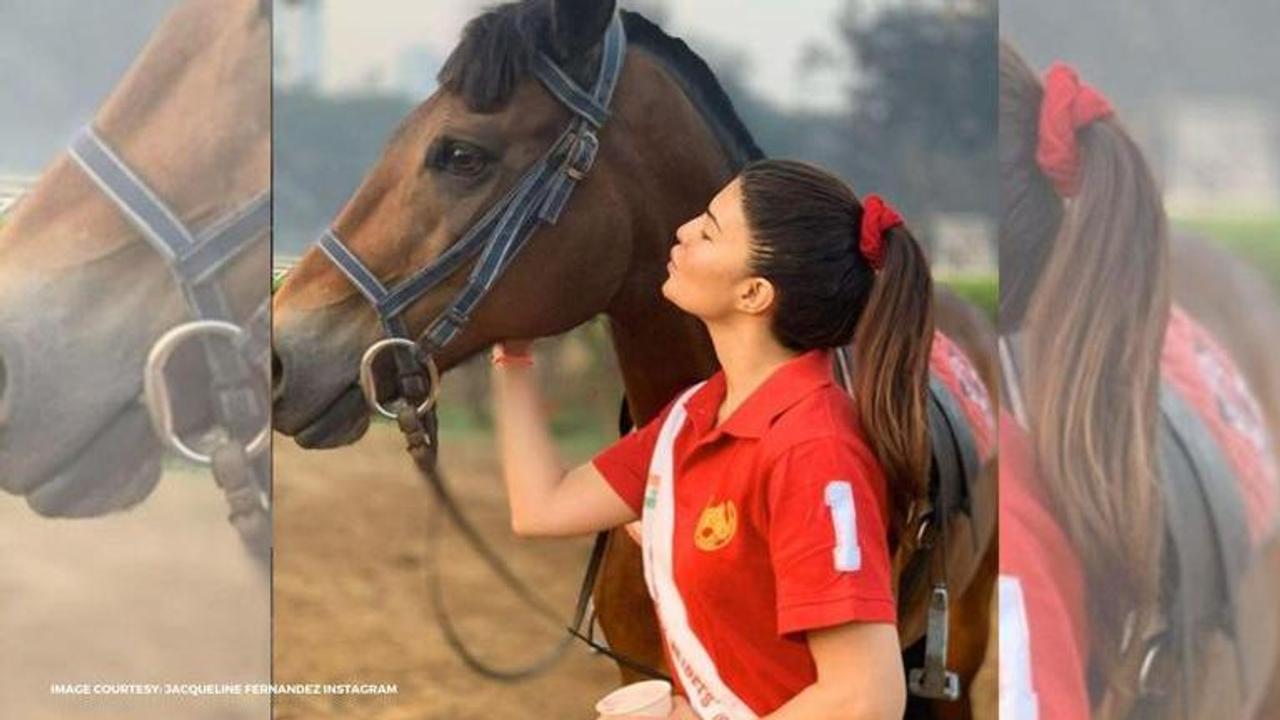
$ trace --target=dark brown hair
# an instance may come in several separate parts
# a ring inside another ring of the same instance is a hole
[[[1110,677],[1119,659],[1127,615],[1134,612],[1139,626],[1157,606],[1163,526],[1157,469],[1157,411],[1161,349],[1170,306],[1166,225],[1160,194],[1140,150],[1114,117],[1099,120],[1077,131],[1081,162],[1080,191],[1067,202],[1058,196],[1035,162],[1043,88],[1035,74],[1010,46],[1000,44],[999,152],[1003,208],[1000,226],[1001,332],[1022,331],[1022,389],[1042,487],[1051,509],[1081,559],[1089,589],[1091,671],[1095,690]]]
[[[925,406],[929,352],[933,331],[932,281],[924,252],[903,225],[886,231],[883,268],[876,272],[858,248],[863,209],[850,187],[831,174],[805,163],[766,159],[746,166],[741,175],[744,210],[752,235],[752,271],[774,284],[779,304],[773,319],[773,333],[784,346],[796,351],[843,346],[853,340],[854,392],[862,427],[885,472],[892,501],[890,534],[895,545],[911,502],[925,493],[930,459],[928,428]]]

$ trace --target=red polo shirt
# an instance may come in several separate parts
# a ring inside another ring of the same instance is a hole
[[[675,442],[674,580],[688,612],[689,624],[711,656],[724,682],[760,716],[772,712],[817,680],[804,631],[856,621],[894,623],[896,619],[886,528],[887,498],[884,476],[872,451],[862,439],[853,401],[832,382],[831,357],[816,349],[782,365],[719,427],[714,424],[726,390],[723,372],[715,374],[687,403],[688,417]],[[650,461],[668,406],[657,418],[600,453],[593,462],[617,493],[640,514]],[[829,501],[833,495],[852,502]]]

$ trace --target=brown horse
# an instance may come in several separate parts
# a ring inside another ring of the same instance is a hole
[[[1237,260],[1199,239],[1169,235],[1162,200],[1141,151],[1116,119],[1107,116],[1077,131],[1081,161],[1080,191],[1066,204],[1037,168],[1035,158],[1043,89],[1032,71],[1009,45],[1000,48],[1000,158],[1005,213],[1000,229],[1001,332],[1021,336],[1025,371],[1018,388],[1025,399],[1042,492],[1083,567],[1090,648],[1089,667],[1060,670],[1086,673],[1095,718],[1127,718],[1143,703],[1155,702],[1161,717],[1276,717],[1280,709],[1280,541],[1274,531],[1262,538],[1238,577],[1228,577],[1238,599],[1234,607],[1212,609],[1234,624],[1235,646],[1213,621],[1192,630],[1194,673],[1163,699],[1143,694],[1140,681],[1148,628],[1172,623],[1165,587],[1176,587],[1180,599],[1190,585],[1212,585],[1211,577],[1183,577],[1170,586],[1166,559],[1190,554],[1180,528],[1163,517],[1174,475],[1159,460],[1162,355],[1172,302],[1182,307],[1226,347],[1261,406],[1272,448],[1280,447],[1280,344],[1274,330],[1280,323],[1280,305],[1263,280]],[[1216,473],[1205,480],[1206,494],[1235,491]],[[1143,642],[1124,642],[1129,627]],[[1202,545],[1219,538],[1191,537]],[[1122,372],[1114,372],[1116,358],[1123,358]]]
[[[91,516],[131,506],[149,495],[160,475],[161,447],[140,401],[147,352],[161,334],[189,316],[185,301],[166,263],[67,153],[53,161],[0,227],[0,488],[24,496],[35,511],[52,516]],[[188,0],[171,13],[91,122],[98,134],[189,227],[198,230],[228,214],[270,186],[270,4],[256,0]],[[224,271],[221,281],[234,317],[243,318],[269,295],[269,242],[265,233]],[[207,370],[191,343],[175,356],[169,369],[174,388],[207,387]],[[204,392],[178,392],[180,427],[196,430],[210,414]]]
[[[715,372],[716,358],[703,325],[661,298],[659,289],[676,227],[698,213],[746,161],[762,155],[706,64],[684,44],[635,13],[624,13],[629,50],[594,165],[556,224],[543,226],[476,310],[466,327],[435,359],[443,372],[505,338],[546,336],[564,332],[603,312],[608,318],[632,416],[641,424],[654,416],[679,390]],[[582,80],[592,71],[599,41],[615,7],[611,1],[530,1],[500,7],[473,21],[442,73],[442,87],[408,116],[333,225],[352,252],[385,283],[393,283],[439,256],[545,151],[568,119],[568,112],[527,71],[533,46],[541,48]],[[378,319],[344,274],[314,249],[301,258],[274,299],[275,427],[307,448],[331,447],[355,442],[369,426],[369,414],[356,379],[362,352],[383,335]],[[639,549],[624,533],[614,533],[595,592],[596,611],[612,648],[652,667],[663,667],[659,631],[643,581]],[[979,664],[987,638],[986,611],[995,568],[976,575],[984,553],[992,552],[993,511],[987,513],[976,544],[954,540],[949,560],[953,607],[976,607],[979,612],[953,617],[952,662],[967,682]],[[938,324],[975,360],[990,388],[995,386],[994,333],[977,311],[945,293],[939,295]],[[466,278],[466,264],[451,279],[410,307],[404,317],[412,334],[422,333]],[[903,646],[922,637],[926,590],[901,602]],[[994,509],[994,462],[977,485],[975,504]],[[970,538],[966,519],[951,526],[956,539]]]

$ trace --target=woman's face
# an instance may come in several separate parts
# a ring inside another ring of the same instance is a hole
[[[676,232],[677,241],[670,253],[670,261],[667,266],[668,278],[662,286],[663,295],[681,309],[706,321],[715,321],[737,313],[754,309],[760,299],[757,295],[766,282],[750,274],[751,236],[742,206],[741,182],[735,178],[713,198],[706,211],[682,225]]]

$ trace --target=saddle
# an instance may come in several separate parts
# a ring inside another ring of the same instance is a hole
[[[925,582],[932,584],[924,641],[923,666],[909,669],[908,688],[914,696],[931,699],[956,700],[960,696],[959,677],[946,668],[949,621],[949,587],[946,571],[949,522],[958,512],[970,516],[970,540],[976,550],[984,546],[994,529],[994,516],[977,517],[982,505],[973,501],[983,458],[969,418],[949,384],[939,371],[931,354],[931,369],[926,404],[931,452],[928,493],[913,504],[904,530],[916,550],[899,575],[899,599],[917,597]],[[852,364],[846,347],[835,352],[836,378],[846,390],[851,390]],[[961,383],[951,378],[960,389]]]
[[[1199,640],[1203,632],[1222,632],[1235,650],[1237,663],[1242,663],[1235,620],[1238,587],[1252,553],[1243,501],[1230,464],[1200,416],[1172,384],[1162,380],[1159,397],[1158,445],[1165,542],[1158,614],[1147,628],[1127,628],[1121,651],[1120,671],[1136,699],[1123,715],[1130,718],[1168,717],[1170,700],[1178,699],[1187,708],[1199,658]],[[1001,355],[1009,397],[1021,424],[1027,425],[1020,409],[1020,335],[1001,339]],[[1107,696],[1113,680],[1091,670],[1088,677],[1092,694],[1104,704],[1118,702]]]

